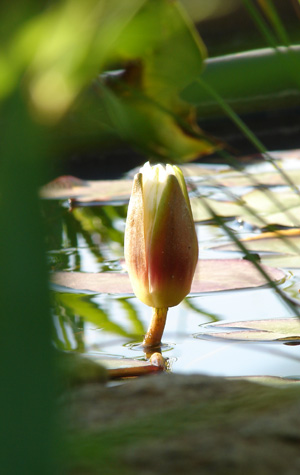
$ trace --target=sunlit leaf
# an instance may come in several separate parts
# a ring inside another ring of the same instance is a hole
[[[198,262],[191,290],[192,293],[210,292],[244,288],[257,287],[266,284],[266,280],[254,266],[251,262],[241,259],[233,259],[231,260],[202,260]],[[85,273],[58,272],[51,275],[51,281],[55,284],[82,291],[91,291],[99,293],[122,294],[132,294],[132,288],[127,274],[109,273],[97,273],[99,274]],[[269,267],[262,266],[269,275],[271,280],[276,281],[283,279],[285,274],[281,270]]]
[[[214,323],[203,326],[203,331],[197,334],[197,338],[223,339],[243,341],[280,342],[288,344],[300,344],[300,322],[298,318],[284,318],[280,319],[271,319],[247,321]]]
[[[143,6],[124,30],[114,45],[114,53],[112,63],[121,73],[113,77],[105,76],[99,84],[99,98],[107,111],[108,125],[115,129],[121,138],[129,141],[148,155],[176,161],[189,159],[212,152],[215,148],[214,143],[203,136],[200,138],[201,132],[197,126],[194,108],[178,98],[180,91],[199,75],[206,52],[203,43],[178,2],[171,2],[164,0],[152,0]]]
[[[261,257],[261,261],[265,264],[269,266],[289,269],[300,268],[300,255],[285,255],[274,254],[270,255],[262,255]]]
[[[285,191],[275,192],[271,190],[264,191],[262,190],[255,190],[243,196],[243,199],[247,205],[255,211],[261,216],[262,216],[266,224],[276,224],[289,227],[300,226],[300,196],[294,192],[290,191]],[[252,224],[259,226],[263,226],[258,218],[248,213],[245,209],[243,215],[246,220]]]
[[[300,197],[295,192],[291,191],[280,191],[276,192],[269,189],[267,190],[260,190],[256,189],[242,196],[243,199],[248,205],[256,210],[258,210],[264,214],[273,214],[277,212],[282,211],[281,212],[299,205],[300,201]]]
[[[216,200],[204,197],[192,198],[192,208],[195,221],[203,221],[211,218],[211,213],[206,209],[205,203],[214,211],[217,216],[224,217],[235,217],[240,218],[253,225],[261,228],[270,225],[279,225],[289,227],[298,227],[300,224],[300,196],[290,191],[275,192],[271,190],[255,190],[243,195],[241,201],[226,201]]]
[[[200,198],[191,198],[191,204],[194,221],[204,221],[212,219],[211,213],[210,212],[205,205],[205,203],[214,211],[217,216],[224,217],[233,217],[238,216],[242,214],[243,210],[242,206],[235,202],[231,201],[220,201],[208,198],[204,196]]]

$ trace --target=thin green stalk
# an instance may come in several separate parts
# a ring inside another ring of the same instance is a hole
[[[163,333],[165,327],[168,308],[152,308],[152,318],[150,322],[148,330],[144,338],[143,345],[146,348],[155,348],[161,346],[161,340]]]

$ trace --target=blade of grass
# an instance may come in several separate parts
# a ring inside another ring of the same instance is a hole
[[[266,39],[269,44],[275,49],[278,45],[276,38],[264,20],[258,9],[255,5],[253,1],[249,0],[242,0],[246,9],[247,9],[250,15],[253,19],[258,28]]]
[[[261,14],[251,1],[247,0],[243,0],[243,2],[257,26],[259,30],[266,39],[268,43],[272,46],[280,57],[283,67],[287,67],[290,75],[294,80],[298,88],[300,88],[300,82],[299,77],[296,72],[297,68],[296,59],[293,51],[290,47],[290,43],[284,27],[276,10],[271,0],[258,0],[261,8],[267,16],[277,35],[277,39],[274,40],[271,30],[263,19]],[[287,55],[282,56],[280,48],[278,48],[278,42],[283,44],[288,48]]]
[[[268,18],[273,27],[276,33],[278,38],[284,45],[288,46],[290,45],[290,41],[287,33],[274,5],[272,1],[268,0],[259,0],[259,3],[260,7]]]
[[[299,190],[286,173],[282,170],[268,153],[265,147],[255,135],[248,127],[244,122],[234,111],[222,98],[215,90],[200,77],[197,81],[219,104],[225,112],[249,140],[265,158],[276,170],[283,178],[290,187],[296,194],[300,196]]]

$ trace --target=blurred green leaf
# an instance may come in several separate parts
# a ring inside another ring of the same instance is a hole
[[[44,177],[48,139],[40,129],[30,121],[24,108],[18,90],[2,107],[0,151],[0,220],[1,224],[0,241],[0,292],[1,310],[0,371],[3,384],[0,395],[0,418],[1,422],[0,447],[1,471],[5,473],[53,473],[53,450],[54,444],[53,423],[53,376],[48,293],[47,273],[42,220],[40,213],[37,189]]]
[[[124,28],[146,0],[134,0],[130,2],[89,0],[82,2],[78,0],[65,0],[50,4],[47,8],[27,19],[7,38],[5,47],[0,58],[3,67],[0,85],[0,98],[5,96],[13,89],[24,72],[23,84],[26,88],[29,102],[35,113],[41,120],[50,123],[59,120],[68,109],[81,90],[94,78],[103,67],[109,56],[116,40]]]
[[[91,0],[84,2],[77,0],[65,0],[53,3],[46,9],[38,12],[27,19],[8,37],[4,48],[0,53],[0,98],[9,95],[22,76],[23,90],[30,108],[36,118],[46,124],[55,124],[63,118],[83,90],[100,74],[106,72],[102,77],[99,105],[99,128],[104,128],[130,142],[148,154],[176,161],[195,157],[212,151],[215,147],[210,140],[204,138],[197,127],[193,108],[179,99],[179,92],[200,74],[205,49],[193,25],[189,20],[179,2],[166,0],[134,0],[130,2]],[[116,76],[108,71],[117,69],[120,73],[117,81],[111,80]]]

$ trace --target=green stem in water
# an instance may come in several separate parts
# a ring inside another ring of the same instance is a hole
[[[143,342],[143,346],[155,348],[161,345],[161,340],[165,325],[167,316],[168,308],[152,308],[152,318],[148,330],[146,334]]]

